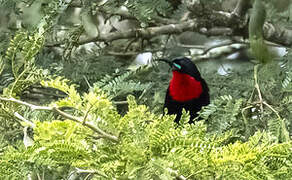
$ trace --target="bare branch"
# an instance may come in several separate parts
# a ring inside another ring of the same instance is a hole
[[[117,105],[121,105],[128,104],[128,101],[114,101],[113,104]]]
[[[181,23],[177,24],[171,24],[154,27],[144,28],[131,29],[127,31],[120,32],[118,31],[105,34],[101,34],[97,37],[85,39],[80,40],[77,44],[78,45],[88,44],[87,43],[100,41],[109,42],[120,39],[127,39],[141,37],[139,38],[148,39],[159,35],[170,34],[178,34],[183,32],[188,31],[198,30],[198,24],[196,19],[192,19],[192,20],[185,21]],[[64,42],[59,42],[59,43],[48,45],[46,46],[52,47],[64,44]]]
[[[157,27],[142,28],[127,30],[129,31],[119,32],[114,32],[106,34],[101,34],[99,35],[101,36],[90,39],[81,40],[81,41],[77,43],[80,45],[96,41],[103,41],[110,42],[115,40],[122,39],[134,38],[138,37],[146,39],[149,38],[159,35],[168,34],[176,34],[181,33],[188,30],[193,30],[197,28],[198,27],[197,20],[195,19],[193,20],[189,20],[185,22],[178,24],[173,24],[165,25]]]
[[[236,33],[231,30],[241,22],[240,18],[235,19],[232,13],[221,11],[211,11],[212,16],[208,16],[203,19],[198,19],[196,18],[180,22],[175,21],[171,21],[166,25],[157,26],[153,27],[131,29],[127,31],[121,31],[123,32],[117,31],[108,33],[100,34],[99,36],[91,38],[84,38],[75,44],[80,45],[86,44],[92,42],[106,42],[108,43],[115,40],[137,38],[148,39],[156,36],[163,35],[179,34],[183,32],[190,31],[194,31],[199,32],[203,34],[218,35],[232,35]],[[49,47],[53,47],[58,46],[64,44],[64,42],[58,42],[58,43],[46,45]],[[212,30],[208,31],[208,30],[200,32],[201,29],[210,26],[210,24],[215,28],[208,28]],[[214,23],[207,24],[212,21]]]
[[[237,41],[230,41],[209,47],[204,47],[206,48],[199,50],[202,52],[198,53],[193,53],[192,55],[196,56],[192,58],[196,61],[198,61],[208,59],[214,59],[227,55],[229,55],[236,52],[241,50],[242,49],[246,48],[246,43]]]
[[[229,36],[233,34],[233,29],[224,27],[214,27],[210,29],[202,28],[200,29],[200,33],[204,34],[208,36]]]
[[[270,105],[266,102],[264,100],[263,103],[265,105],[275,113],[278,118],[278,119],[282,119],[278,112]]]
[[[52,111],[53,109],[54,108],[43,106],[39,106],[27,103],[28,102],[21,101],[14,98],[8,98],[0,97],[0,100],[8,102],[12,102],[22,105],[26,106],[33,110],[47,110]]]
[[[137,20],[137,18],[128,12],[126,11],[122,11],[110,12],[102,8],[98,8],[98,12],[99,11],[106,14],[115,15],[121,16],[127,19],[133,19]],[[150,19],[150,22],[155,23],[170,24],[174,24],[179,22],[177,20],[169,19],[160,17],[156,16],[158,17],[153,17],[151,21]]]
[[[184,175],[179,175],[177,171],[178,170],[174,170],[170,168],[165,169],[171,173],[171,174],[175,176],[177,180],[186,180],[188,179],[183,176]]]
[[[250,0],[239,0],[236,7],[232,13],[220,11],[201,12],[202,16],[184,21],[178,22],[175,20],[171,20],[167,22],[160,19],[163,25],[158,25],[154,27],[140,28],[131,29],[126,31],[118,31],[107,33],[101,34],[97,37],[79,39],[81,40],[75,44],[80,45],[86,44],[92,42],[105,42],[109,43],[115,40],[124,39],[140,38],[144,39],[148,39],[157,36],[164,35],[179,34],[183,32],[190,31],[194,31],[203,34],[211,36],[232,36],[237,35],[245,37],[247,36],[247,24],[248,26],[247,16],[244,16],[250,6]],[[282,26],[266,22],[264,26],[264,36],[266,40],[288,47],[292,45],[292,30],[286,28]],[[133,18],[130,14],[126,12],[117,12],[117,14],[129,18]],[[49,47],[60,46],[66,42],[57,42],[59,43],[45,45]],[[158,22],[159,20],[155,20],[153,21]]]
[[[206,54],[210,51],[216,48],[228,46],[229,47],[232,49],[236,49],[233,47],[232,46],[232,45],[239,44],[245,45],[244,44],[246,43],[241,42],[227,41],[229,42],[224,42],[217,45],[212,46],[204,49],[204,51],[200,54],[202,55]],[[240,47],[237,48],[240,49]]]

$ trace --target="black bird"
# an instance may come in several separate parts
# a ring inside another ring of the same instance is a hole
[[[188,58],[184,57],[180,58],[177,58],[171,61],[163,59],[159,59],[159,61],[163,61],[167,63],[171,66],[173,75],[166,93],[164,108],[168,108],[168,114],[176,114],[175,122],[179,124],[179,121],[181,117],[183,108],[190,113],[190,119],[189,123],[194,123],[193,119],[197,116],[197,112],[201,110],[202,106],[207,106],[210,102],[209,89],[206,82],[201,76],[195,64]]]

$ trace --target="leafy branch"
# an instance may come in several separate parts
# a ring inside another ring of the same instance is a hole
[[[0,97],[1,102],[2,101],[11,102],[26,106],[33,110],[44,110],[51,111],[65,118],[81,124],[82,125],[90,129],[99,134],[104,138],[110,140],[114,142],[118,142],[118,137],[115,136],[107,133],[98,127],[88,122],[84,121],[84,118],[73,116],[63,111],[56,107],[40,106],[35,105],[22,101],[18,100],[14,98],[8,98]]]

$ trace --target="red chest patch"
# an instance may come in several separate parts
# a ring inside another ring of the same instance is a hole
[[[173,76],[170,82],[169,91],[171,96],[174,100],[182,102],[191,100],[200,96],[203,90],[202,91],[202,87],[201,83],[191,76],[177,71],[173,71]]]

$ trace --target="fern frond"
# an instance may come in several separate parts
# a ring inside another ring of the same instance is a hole
[[[288,73],[287,71],[286,76],[282,82],[282,87],[284,90],[284,91],[288,92],[292,92],[292,71],[289,72]]]
[[[226,95],[220,97],[216,99],[207,106],[203,107],[201,111],[199,112],[199,116],[205,120],[208,121],[209,130],[213,132],[224,132],[233,128],[237,128],[243,130],[244,130],[243,122],[238,120],[241,116],[241,110],[243,107],[245,101],[242,98],[238,99],[233,99],[230,95]]]
[[[71,107],[75,107],[77,108],[81,106],[81,97],[79,93],[77,91],[75,87],[77,86],[73,84],[72,85],[68,85],[69,80],[59,76],[54,79],[48,80],[49,81],[42,80],[41,83],[42,86],[47,87],[54,88],[59,90],[67,94],[68,96],[68,97],[64,99],[61,99],[55,103],[61,107],[64,106]]]
[[[0,56],[0,75],[1,75],[3,71],[5,66],[2,56]]]
[[[148,90],[151,86],[151,85],[152,84],[148,83],[143,84],[139,82],[136,82],[130,79],[131,77],[132,76],[140,70],[139,68],[138,70],[134,71],[130,71],[123,73],[123,74],[116,77],[114,77],[109,75],[103,76],[105,77],[93,85],[101,89],[108,94],[108,98],[111,99],[112,99],[119,96],[126,95],[128,94],[136,91],[139,92]]]
[[[9,63],[10,61],[12,65],[12,71],[14,75],[14,77],[18,77],[20,73],[21,73],[20,68],[24,65],[25,61],[21,55],[21,50],[24,45],[24,44],[28,37],[28,33],[24,31],[20,31],[15,34],[14,38],[10,40],[10,44],[6,52],[5,59],[7,59]]]
[[[35,55],[39,52],[42,47],[44,42],[44,38],[43,34],[35,33],[31,35],[30,36],[28,32],[23,31],[19,31],[19,33],[18,31],[12,40],[11,38],[10,44],[6,52],[6,56],[5,57],[8,61],[12,63],[12,70],[15,78],[19,78],[18,77],[21,73],[23,71],[22,67],[25,66],[31,66],[34,60]],[[24,69],[30,68],[28,67],[24,67]]]

